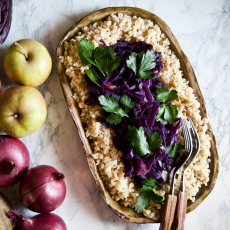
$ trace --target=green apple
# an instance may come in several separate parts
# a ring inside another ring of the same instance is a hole
[[[24,137],[34,132],[42,125],[45,120],[47,115],[47,111],[46,104],[43,97],[40,92],[36,89],[32,87],[26,86],[15,86],[10,88],[6,89],[0,93],[0,129],[9,135],[13,137],[18,138]]]
[[[36,41],[31,39],[25,39],[15,42],[9,46],[5,53],[3,61],[3,65],[5,72],[9,79],[19,85],[22,85],[36,87],[40,85],[47,79],[50,74],[52,67],[52,61],[50,55],[47,50],[43,45]]]

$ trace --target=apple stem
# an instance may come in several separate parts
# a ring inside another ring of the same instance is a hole
[[[14,42],[14,45],[16,45],[20,48],[21,52],[25,55],[26,59],[28,59],[28,56],[25,51],[22,47],[21,45],[20,45],[16,42]]]

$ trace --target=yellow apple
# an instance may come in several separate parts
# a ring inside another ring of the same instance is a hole
[[[3,63],[4,70],[9,79],[19,85],[29,86],[36,87],[40,85],[47,79],[50,74],[52,67],[52,61],[49,53],[45,47],[40,43],[34,40],[30,39],[24,39],[16,42],[9,46],[4,56]]]
[[[9,135],[13,137],[18,138],[24,137],[34,132],[42,125],[46,118],[47,114],[47,109],[46,104],[43,97],[40,92],[36,89],[32,87],[26,86],[15,86],[10,88],[6,89],[0,93],[0,129]]]

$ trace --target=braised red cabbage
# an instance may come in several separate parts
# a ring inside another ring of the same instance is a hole
[[[111,96],[113,95],[120,99],[123,94],[127,95],[132,101],[136,103],[134,110],[129,112],[129,117],[124,117],[119,125],[112,125],[107,123],[105,118],[99,117],[96,119],[107,128],[112,128],[116,134],[113,140],[115,147],[124,153],[122,159],[124,163],[126,172],[124,177],[133,177],[137,184],[141,186],[141,180],[148,178],[152,176],[156,178],[159,185],[162,185],[164,182],[161,176],[163,170],[170,171],[175,164],[175,162],[166,152],[166,148],[175,142],[179,141],[177,136],[181,125],[181,119],[179,119],[173,124],[169,124],[165,125],[155,121],[158,110],[162,104],[162,103],[155,101],[155,91],[159,88],[165,87],[157,79],[163,66],[163,62],[160,59],[162,55],[161,52],[156,52],[155,67],[149,71],[156,74],[154,79],[145,79],[137,78],[132,70],[126,66],[126,61],[133,52],[137,54],[143,51],[152,50],[154,46],[142,42],[131,44],[125,41],[119,41],[116,45],[110,46],[114,51],[115,55],[120,57],[120,66],[104,78],[98,70],[98,74],[102,77],[102,86],[100,88],[85,75],[87,83],[87,89],[90,94],[89,98],[86,99],[85,104],[92,106],[96,106],[98,96],[107,94]],[[138,128],[142,125],[147,135],[153,131],[159,133],[163,142],[161,147],[153,150],[151,154],[147,154],[143,157],[137,156],[131,144],[129,143],[127,134],[128,130],[128,126],[135,126]],[[101,40],[103,47],[106,47],[106,43]],[[105,117],[111,113],[104,112]]]

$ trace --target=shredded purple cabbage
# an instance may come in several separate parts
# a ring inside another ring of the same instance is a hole
[[[133,52],[137,54],[143,51],[152,50],[154,46],[142,42],[131,44],[125,41],[120,41],[111,47],[115,55],[120,57],[120,66],[104,78],[102,76],[102,84],[101,88],[95,84],[85,75],[87,83],[87,89],[90,95],[85,101],[86,105],[95,106],[98,102],[98,96],[107,94],[110,96],[114,95],[118,98],[125,94],[134,102],[136,103],[134,110],[129,112],[129,117],[124,117],[119,125],[112,125],[107,123],[105,118],[98,117],[97,120],[107,128],[112,128],[116,134],[113,140],[115,147],[124,153],[122,159],[124,163],[126,172],[125,177],[133,177],[137,184],[141,186],[141,180],[148,178],[151,176],[156,177],[158,185],[162,185],[164,182],[161,176],[163,170],[170,171],[175,164],[175,162],[166,152],[166,148],[175,142],[179,141],[177,136],[181,125],[181,119],[179,119],[173,124],[167,124],[166,126],[161,123],[155,121],[156,115],[160,106],[162,103],[155,101],[155,91],[159,88],[167,87],[155,79],[160,75],[160,72],[163,67],[163,63],[160,59],[162,55],[161,52],[156,52],[155,67],[149,71],[156,74],[154,79],[145,79],[137,78],[132,70],[126,66],[126,61]],[[147,154],[143,157],[137,156],[128,140],[127,134],[129,125],[138,127],[142,126],[147,134],[151,133],[153,131],[158,132],[163,142],[162,147],[152,150],[151,155]],[[106,46],[105,42],[101,40],[104,48]],[[105,116],[110,113],[105,112]]]

